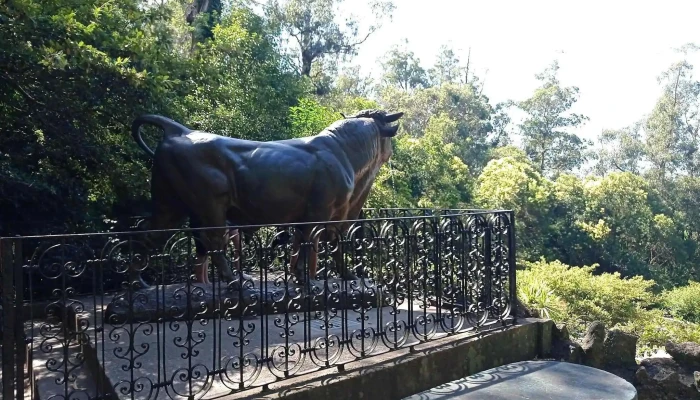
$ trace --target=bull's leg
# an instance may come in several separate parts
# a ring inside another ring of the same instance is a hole
[[[163,252],[163,247],[168,239],[168,233],[156,232],[162,230],[179,228],[187,216],[178,208],[161,202],[155,201],[153,214],[146,228],[154,232],[147,234],[146,241],[151,249],[156,249]],[[137,286],[141,288],[146,288],[151,287],[142,279],[141,271],[136,268],[136,265],[132,264],[129,270],[129,281]]]
[[[301,245],[303,240],[303,232],[296,231],[293,238],[292,253],[290,259],[290,268],[292,272],[296,277],[299,283],[305,282],[304,275],[305,268],[298,265],[300,256],[305,261],[305,257],[302,251]],[[306,264],[302,261],[302,265]]]
[[[317,270],[318,262],[318,251],[319,239],[318,235],[314,235],[314,237],[310,237],[309,240],[312,245],[307,247],[308,259],[309,279],[314,280],[316,279]]]
[[[208,275],[209,257],[206,249],[202,241],[202,238],[200,232],[202,231],[195,231],[193,236],[195,237],[195,241],[196,257],[194,266],[195,272],[195,281],[199,283],[208,284],[210,283]]]
[[[233,238],[233,245],[237,256],[233,257],[233,263],[238,274],[238,278],[245,280],[251,280],[254,278],[250,275],[245,273],[242,269],[242,265],[241,260],[242,256],[241,237],[241,232],[237,229],[232,229],[227,231],[226,236],[226,242],[229,243],[229,238]]]
[[[306,273],[308,270],[308,280],[314,280],[316,276],[317,266],[317,254],[315,250],[318,244],[318,239],[315,239],[312,248],[307,244],[311,241],[311,232],[309,227],[303,227],[294,237],[294,241],[292,249],[293,253],[290,260],[290,267],[293,268],[295,275],[300,284],[306,282]]]
[[[210,256],[214,265],[218,270],[222,277],[226,282],[230,282],[234,280],[234,275],[226,259],[225,253],[227,241],[226,228],[214,228],[200,231],[205,250],[204,256],[206,256],[206,250],[210,250],[212,252]]]

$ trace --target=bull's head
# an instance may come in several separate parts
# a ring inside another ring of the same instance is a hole
[[[392,126],[390,124],[397,121],[403,116],[403,112],[388,113],[384,110],[372,109],[365,109],[367,110],[362,110],[353,115],[348,116],[343,118],[349,119],[352,118],[370,118],[373,120],[377,127],[381,137],[380,144],[380,152],[381,162],[387,162],[393,154],[391,139],[397,134],[399,126],[398,124]]]

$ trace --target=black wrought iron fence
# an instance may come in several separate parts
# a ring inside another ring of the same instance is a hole
[[[357,221],[165,231],[138,231],[85,235],[40,236],[0,239],[2,267],[2,398],[49,398],[56,395],[66,399],[212,399],[255,387],[267,388],[271,383],[320,369],[329,368],[463,332],[480,332],[515,322],[515,249],[512,211],[401,209],[367,209]],[[223,247],[210,240],[212,233],[227,234]],[[229,267],[234,278],[223,279]],[[223,256],[227,262],[216,263]]]

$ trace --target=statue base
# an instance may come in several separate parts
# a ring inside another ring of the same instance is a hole
[[[347,309],[375,308],[385,306],[388,300],[382,290],[366,279],[346,280],[333,278],[326,280],[311,280],[308,284],[301,285],[284,281],[269,281],[262,285],[256,280],[245,282],[243,290],[236,284],[228,285],[224,283],[204,284],[191,282],[165,285],[159,285],[115,295],[106,308],[104,323],[111,324],[175,321],[220,318],[254,318],[262,315],[307,312],[317,312]]]

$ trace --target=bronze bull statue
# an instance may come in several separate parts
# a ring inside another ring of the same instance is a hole
[[[335,122],[316,136],[267,142],[237,139],[190,129],[168,118],[157,115],[141,115],[132,123],[132,136],[140,147],[153,158],[151,187],[152,215],[149,230],[179,228],[188,216],[192,228],[214,227],[195,232],[197,247],[196,280],[207,283],[207,252],[211,251],[212,261],[227,282],[235,281],[234,274],[227,262],[223,251],[229,238],[227,223],[235,225],[255,225],[336,221],[358,218],[380,168],[392,155],[392,139],[398,131],[398,125],[389,125],[402,117],[403,112],[389,113],[382,110],[364,110]],[[146,123],[164,130],[164,137],[154,150],[145,144],[139,129]],[[309,265],[309,277],[316,275],[316,254],[312,251],[307,257],[302,251],[301,256]],[[313,224],[304,224],[301,230],[303,238],[296,237],[294,246],[298,247],[301,240],[309,241]],[[292,266],[296,265],[297,257],[292,256]],[[252,279],[240,271],[242,279]],[[337,237],[338,231],[330,236]]]

